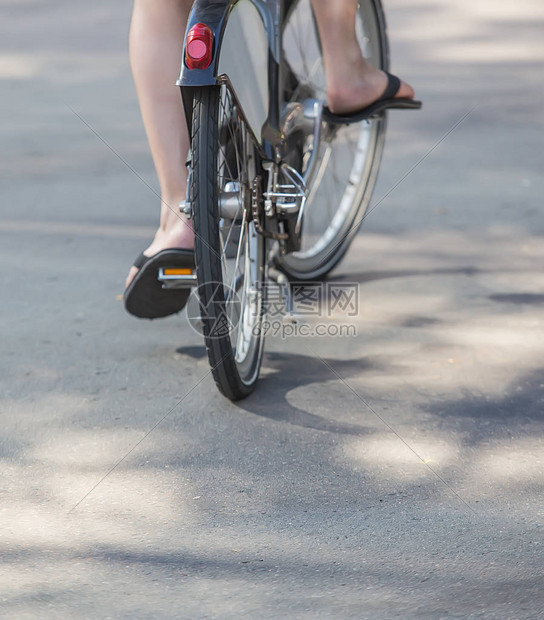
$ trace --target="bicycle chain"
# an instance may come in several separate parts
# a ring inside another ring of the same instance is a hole
[[[262,198],[261,177],[258,176],[253,180],[252,187],[251,214],[257,233],[267,238],[270,238],[276,240],[287,240],[290,236],[286,233],[275,233],[265,230],[261,222],[260,217]]]

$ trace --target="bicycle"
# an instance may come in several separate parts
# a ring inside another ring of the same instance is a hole
[[[288,279],[311,280],[322,278],[340,262],[361,225],[375,184],[384,143],[386,120],[385,113],[355,125],[333,125],[324,121],[325,79],[316,25],[308,0],[196,0],[189,18],[179,81],[191,139],[188,164],[190,182],[183,212],[194,219],[196,274],[161,275],[164,286],[197,286],[202,326],[213,377],[220,391],[233,401],[250,395],[258,379],[264,344],[262,325],[266,304],[266,282],[270,277],[283,287],[289,300]],[[377,67],[388,70],[389,58],[385,20],[380,0],[367,0],[358,5],[357,33],[365,56]]]

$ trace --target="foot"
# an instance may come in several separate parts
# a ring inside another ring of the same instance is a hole
[[[152,242],[149,247],[144,250],[144,255],[151,257],[163,250],[172,248],[189,249],[194,249],[194,235],[192,227],[192,220],[186,218],[184,215],[175,216],[177,217],[171,217],[158,229]],[[125,288],[129,286],[139,269],[132,266],[126,279]]]
[[[369,106],[381,97],[385,91],[388,83],[388,78],[384,72],[374,67],[362,58],[358,58],[351,67],[345,67],[343,71],[335,72],[335,80],[331,79],[327,89],[328,106],[333,114],[349,114]],[[405,82],[401,81],[401,85],[395,97],[413,99],[415,94],[413,88]]]

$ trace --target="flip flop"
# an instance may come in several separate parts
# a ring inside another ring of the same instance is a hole
[[[378,116],[389,109],[420,109],[422,106],[422,102],[414,99],[406,98],[396,98],[395,96],[399,91],[401,84],[401,80],[396,76],[386,72],[388,79],[388,83],[384,92],[380,98],[368,106],[360,110],[346,114],[333,114],[327,106],[323,107],[323,121],[333,124],[350,124],[355,123]]]
[[[190,294],[190,289],[164,289],[158,278],[159,268],[195,268],[194,250],[168,249],[160,252],[151,257],[147,257],[142,252],[133,263],[139,270],[130,284],[124,292],[124,302],[126,311],[139,318],[151,319],[165,317],[177,313],[183,309],[186,304]]]

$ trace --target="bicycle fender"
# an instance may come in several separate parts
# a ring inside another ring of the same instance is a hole
[[[257,141],[262,144],[265,139],[270,139],[269,120],[273,114],[274,106],[271,102],[271,84],[274,74],[270,69],[278,66],[279,50],[275,49],[277,45],[274,10],[269,7],[271,3],[264,0],[195,0],[188,22],[187,33],[196,23],[204,23],[212,30],[214,37],[213,55],[209,67],[205,69],[189,69],[185,63],[185,41],[179,79],[176,84],[181,87],[189,128],[192,115],[192,91],[195,87],[214,86],[225,83],[229,84],[248,124]]]

